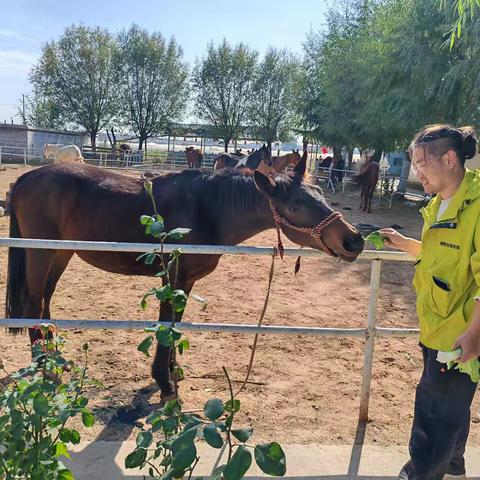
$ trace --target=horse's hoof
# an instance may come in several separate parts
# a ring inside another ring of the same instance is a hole
[[[160,398],[162,403],[166,403],[172,400],[174,400],[178,398],[177,394],[174,392],[167,394],[162,393],[160,394]]]

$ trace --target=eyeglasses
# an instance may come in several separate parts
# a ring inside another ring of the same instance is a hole
[[[424,160],[422,161],[416,162],[412,162],[411,165],[413,171],[416,176],[421,170],[423,172],[428,162]]]

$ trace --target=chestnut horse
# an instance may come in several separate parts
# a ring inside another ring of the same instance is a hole
[[[371,204],[373,195],[375,191],[379,176],[379,163],[370,160],[363,165],[362,166],[359,174],[351,177],[353,182],[361,186],[361,200],[359,208],[371,214]]]
[[[292,165],[295,167],[302,158],[299,153],[299,150],[292,150],[292,152],[282,156],[272,156],[270,162],[263,160],[260,163],[257,167],[258,170],[265,174],[274,176],[278,173],[283,173],[285,169],[288,165]],[[308,154],[305,150],[303,154],[306,160]]]
[[[203,154],[201,150],[200,149],[196,149],[192,146],[185,148],[185,154],[189,168],[201,168],[203,160]]]
[[[186,226],[192,230],[181,242],[189,244],[236,245],[264,230],[278,226],[289,239],[297,244],[323,250],[328,254],[352,262],[362,251],[364,242],[360,233],[327,205],[319,188],[303,181],[306,165],[302,160],[297,165],[293,175],[279,175],[274,180],[257,171],[251,176],[231,169],[213,173],[201,170],[187,170],[165,174],[152,179],[153,193],[159,213],[164,217],[166,230]],[[12,188],[11,201],[10,238],[25,238],[119,242],[150,242],[154,248],[155,238],[146,236],[139,220],[142,214],[153,215],[153,209],[142,180],[83,164],[47,165],[22,175]],[[154,276],[160,269],[160,264],[146,265],[137,259],[137,253],[9,248],[6,318],[51,318],[50,303],[58,281],[74,254],[93,266],[109,272],[129,275]],[[180,258],[175,287],[190,293],[195,282],[215,270],[222,255],[184,255]],[[163,400],[175,398],[177,393],[170,378],[170,348],[158,344],[152,368],[152,375],[159,385]],[[169,303],[161,303],[159,321],[171,321],[172,313]]]

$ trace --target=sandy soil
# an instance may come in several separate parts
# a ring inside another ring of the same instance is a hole
[[[261,336],[250,385],[241,394],[242,409],[238,425],[255,427],[255,440],[273,439],[286,443],[305,443],[345,444],[353,441],[357,422],[362,369],[363,347],[362,340],[297,336]],[[67,356],[80,359],[81,345],[87,341],[91,344],[90,375],[105,383],[105,389],[91,388],[87,393],[97,418],[95,428],[82,432],[83,439],[125,439],[136,433],[135,422],[147,415],[160,397],[150,378],[150,361],[135,349],[145,334],[132,331],[75,331],[62,332],[67,341]],[[330,258],[304,259],[299,275],[294,277],[294,259],[277,260],[271,298],[265,320],[265,324],[343,327],[361,327],[366,325],[370,264],[364,260],[354,264],[334,263]],[[365,441],[384,445],[407,444],[411,423],[415,385],[421,373],[421,361],[416,339],[379,339],[376,343],[370,407],[370,418]],[[74,257],[60,281],[52,303],[53,318],[74,319],[157,319],[157,310],[152,302],[146,312],[141,311],[139,303],[142,293],[155,284],[155,279],[114,275],[96,269]],[[264,303],[270,258],[225,256],[216,271],[195,285],[194,292],[208,299],[208,307],[203,312],[197,302],[189,302],[184,318],[188,322],[256,323]],[[181,384],[181,395],[187,409],[199,408],[209,397],[227,398],[227,386],[220,367],[226,365],[233,379],[240,381],[245,374],[253,337],[236,334],[192,334],[187,335],[193,347],[181,358],[187,378]],[[416,321],[411,283],[413,268],[411,264],[385,263],[383,267],[378,316],[378,326],[415,327]],[[383,226],[400,225],[406,234],[419,237],[421,219],[416,206],[395,206],[391,211],[386,204],[374,204],[374,212],[369,215],[358,211],[358,192],[353,191],[330,198],[351,222],[373,223]],[[28,337],[2,335],[0,339],[1,358],[10,372],[29,361]],[[4,199],[9,186],[27,168],[19,167],[0,171],[0,199]],[[275,233],[272,229],[250,239],[246,244],[272,246],[275,242]],[[480,439],[478,398],[474,405],[470,440],[477,443]],[[0,249],[0,290],[5,289],[7,249]],[[0,219],[0,237],[8,237],[8,216]]]

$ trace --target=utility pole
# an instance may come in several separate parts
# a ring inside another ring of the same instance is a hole
[[[22,115],[23,123],[25,126],[27,122],[26,121],[25,104],[25,96],[26,95],[22,94]]]

